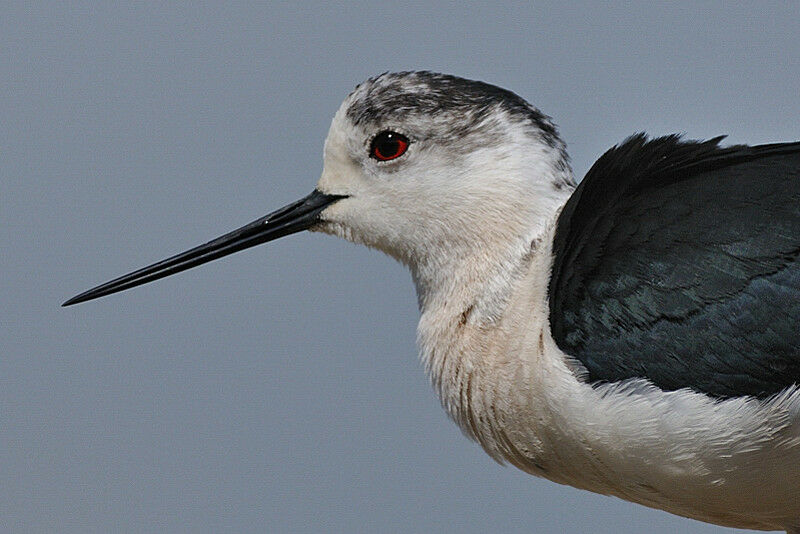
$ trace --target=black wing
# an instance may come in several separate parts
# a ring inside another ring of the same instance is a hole
[[[554,339],[562,350],[582,363],[592,384],[644,377],[665,390],[688,388],[721,398],[749,395],[764,398],[800,382],[800,143],[719,148],[720,137],[706,142],[682,141],[677,135],[650,140],[640,133],[608,151],[595,163],[560,213],[554,243],[554,263],[549,288],[550,321]]]

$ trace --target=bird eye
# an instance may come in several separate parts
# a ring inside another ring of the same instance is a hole
[[[372,141],[370,149],[370,156],[380,161],[386,161],[395,159],[403,155],[407,150],[409,143],[408,138],[403,135],[396,132],[388,131],[383,131],[376,136]]]

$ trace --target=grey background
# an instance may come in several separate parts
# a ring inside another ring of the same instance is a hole
[[[219,235],[311,191],[321,169],[321,147],[333,112],[356,83],[381,71],[426,68],[484,80],[512,89],[556,118],[580,177],[607,147],[640,130],[702,138],[728,133],[732,143],[800,140],[800,10],[797,3],[688,2],[679,6],[538,3],[473,7],[413,2],[270,6],[104,7],[93,4],[4,5],[0,17],[0,241],[0,531],[5,532],[312,532],[316,531],[697,532],[726,531],[617,500],[563,487],[496,465],[446,419],[415,356],[416,303],[410,278],[401,266],[375,252],[321,235],[300,234],[138,289],[65,310],[58,305],[76,292]]]

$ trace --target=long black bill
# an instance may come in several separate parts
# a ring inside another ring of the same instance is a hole
[[[301,199],[244,226],[209,242],[86,291],[64,302],[61,306],[69,306],[135,287],[194,267],[239,251],[307,229],[319,221],[320,212],[326,207],[345,196],[323,194],[315,189],[311,194]]]

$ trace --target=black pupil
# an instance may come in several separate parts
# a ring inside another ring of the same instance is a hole
[[[391,158],[397,156],[401,149],[402,136],[394,132],[382,132],[373,140],[373,152],[378,156],[382,158]]]

